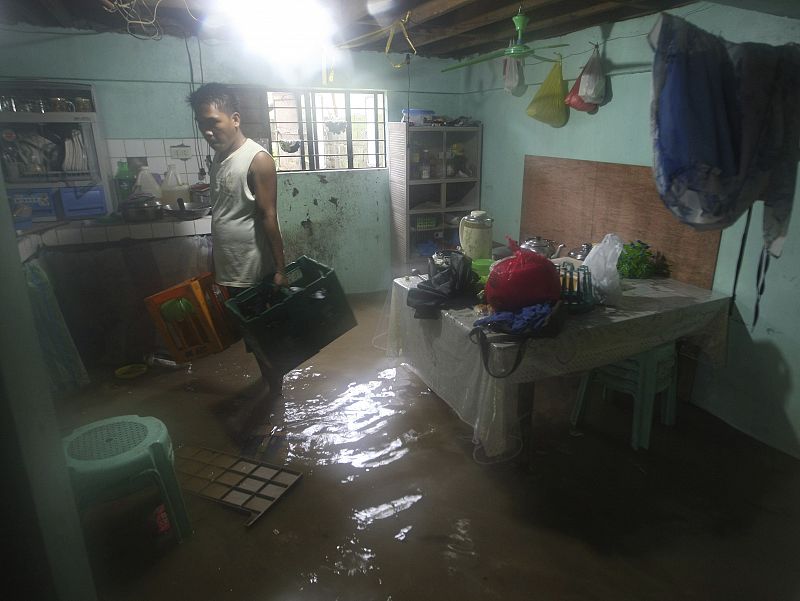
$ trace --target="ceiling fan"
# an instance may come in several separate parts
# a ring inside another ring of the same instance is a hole
[[[532,48],[522,42],[522,35],[530,19],[524,14],[520,8],[518,14],[512,18],[516,32],[516,40],[510,42],[507,48],[498,50],[442,69],[442,72],[446,72],[480,63],[502,57],[521,58],[529,56],[545,61],[554,62],[554,59],[539,56],[535,53],[543,49],[555,48],[568,46],[568,44],[557,44]]]

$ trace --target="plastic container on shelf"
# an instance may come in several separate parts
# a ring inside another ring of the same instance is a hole
[[[190,189],[189,185],[183,183],[173,164],[170,164],[161,185],[161,202],[175,209],[180,209],[179,198],[185,203],[190,202]]]
[[[407,122],[412,125],[425,125],[426,118],[429,123],[435,113],[434,111],[422,109],[402,109],[402,114],[403,116],[402,121]]]
[[[144,193],[153,195],[156,199],[160,199],[162,195],[161,189],[155,178],[150,171],[148,166],[142,166],[137,176],[134,188],[134,192]]]

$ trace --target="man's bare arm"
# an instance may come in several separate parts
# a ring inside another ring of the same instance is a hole
[[[275,283],[282,286],[288,286],[288,281],[284,273],[285,261],[282,237],[280,231],[277,216],[277,178],[274,160],[267,153],[261,152],[254,157],[250,167],[250,174],[252,175],[253,189],[262,222],[274,259],[276,268]]]

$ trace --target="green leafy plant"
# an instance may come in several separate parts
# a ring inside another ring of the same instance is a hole
[[[617,268],[621,277],[638,279],[652,277],[655,272],[655,258],[648,244],[639,240],[624,245],[618,261]]]

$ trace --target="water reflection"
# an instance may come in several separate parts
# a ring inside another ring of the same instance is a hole
[[[378,372],[376,379],[365,382],[349,382],[341,393],[330,382],[322,383],[326,379],[311,366],[289,372],[284,381],[285,424],[291,433],[287,436],[287,459],[317,465],[345,464],[368,469],[393,463],[408,453],[408,444],[414,442],[418,435],[413,430],[393,437],[387,430],[392,417],[406,412],[396,397],[394,384],[397,373],[395,367]]]
[[[394,537],[396,540],[403,541],[405,540],[409,532],[411,531],[412,527],[413,526],[409,525],[401,529]]]
[[[373,562],[376,556],[375,552],[371,549],[362,545],[357,537],[351,536],[344,544],[336,546],[337,556],[333,562],[332,571],[338,575],[355,576],[361,574],[366,574],[377,569]]]
[[[470,519],[462,518],[455,521],[455,531],[449,535],[447,547],[444,553],[446,558],[455,559],[459,556],[476,556],[475,546],[470,534]]]
[[[357,529],[362,530],[377,520],[388,518],[396,515],[400,512],[408,509],[421,499],[423,495],[408,495],[380,505],[363,509],[355,512],[353,517],[357,524]]]

